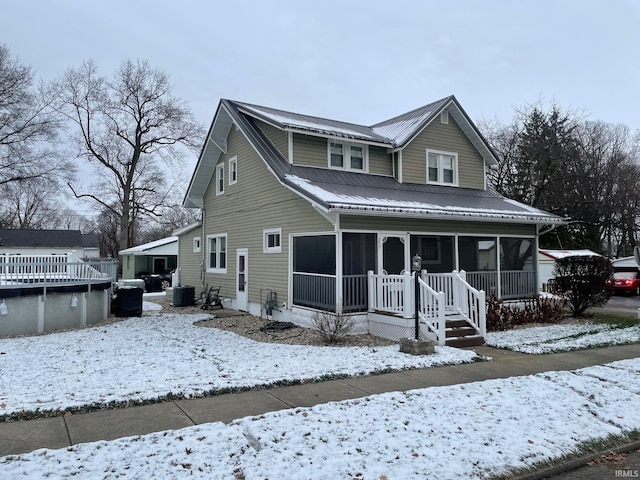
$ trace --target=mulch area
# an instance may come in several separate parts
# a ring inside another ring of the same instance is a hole
[[[210,314],[211,318],[196,322],[196,326],[217,328],[233,332],[256,341],[268,343],[275,343],[297,345],[313,345],[317,346],[326,345],[318,331],[313,329],[300,327],[286,322],[278,322],[229,309],[218,309],[204,310],[198,305],[183,307],[173,307],[166,297],[149,297],[144,300],[162,305],[161,311],[146,311],[144,315],[153,315],[170,313],[189,314]],[[367,334],[365,335],[348,335],[335,346],[366,346],[370,347],[379,346],[394,345],[398,343]]]

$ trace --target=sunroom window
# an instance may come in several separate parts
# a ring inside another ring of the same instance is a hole
[[[368,149],[366,145],[357,144],[348,142],[329,140],[329,146],[328,150],[329,156],[329,167],[334,168],[358,171],[367,171],[367,159]]]
[[[457,155],[456,153],[427,150],[427,183],[433,183],[449,185],[458,185],[457,164]]]

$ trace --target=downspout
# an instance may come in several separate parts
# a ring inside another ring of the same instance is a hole
[[[203,206],[201,209],[201,258],[200,265],[201,287],[201,292],[205,292],[205,268],[206,250],[208,247],[206,243],[206,236],[205,234],[206,230],[205,226],[206,218],[206,212],[203,201]]]

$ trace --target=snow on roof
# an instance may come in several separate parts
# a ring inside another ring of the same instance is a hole
[[[503,197],[486,195],[476,192],[472,195],[464,195],[464,190],[460,189],[460,194],[442,194],[420,190],[401,189],[405,185],[397,184],[397,189],[374,186],[342,184],[317,181],[290,174],[285,176],[286,181],[306,194],[319,200],[329,209],[376,213],[479,218],[486,218],[527,221],[537,223],[562,223],[563,219],[542,211],[513,202],[505,202]]]
[[[572,256],[602,256],[597,253],[587,249],[569,250],[560,250],[544,249],[540,249],[539,252],[555,260]]]
[[[321,133],[334,135],[340,137],[357,138],[376,142],[391,143],[388,139],[383,136],[376,133],[369,127],[316,117],[288,112],[267,107],[263,107],[239,102],[234,102],[241,108],[248,113],[286,128],[286,127],[312,131]]]
[[[177,254],[177,248],[178,236],[169,236],[155,241],[132,247],[119,251],[119,255],[134,255],[143,253],[156,248],[171,244],[172,243],[176,243],[176,250],[175,254]]]
[[[638,268],[639,266],[636,262],[634,256],[629,256],[631,257],[624,257],[616,259],[612,261],[612,265],[616,268]]]
[[[401,145],[412,136],[413,136],[418,128],[424,124],[426,120],[441,110],[452,97],[448,97],[427,105],[380,123],[373,126],[372,130],[378,134],[393,140],[395,144]]]

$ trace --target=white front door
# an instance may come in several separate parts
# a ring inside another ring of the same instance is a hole
[[[401,274],[410,269],[409,260],[409,234],[379,234],[378,238],[379,242],[378,252],[379,256],[379,274],[390,275],[396,275]]]
[[[236,297],[237,309],[243,311],[248,311],[248,249],[245,248],[241,249],[237,249],[236,277],[237,279],[237,289]]]

